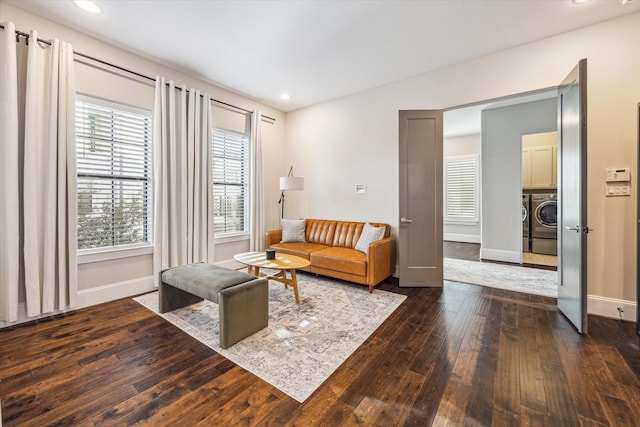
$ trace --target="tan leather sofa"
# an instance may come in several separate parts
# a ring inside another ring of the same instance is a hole
[[[369,292],[373,292],[373,287],[392,275],[393,270],[395,251],[393,239],[390,235],[391,227],[387,224],[369,223],[376,227],[385,227],[383,239],[370,243],[367,254],[354,249],[364,226],[365,222],[354,222],[317,219],[305,219],[305,236],[306,242],[290,242],[282,243],[282,230],[274,230],[266,232],[266,247],[276,249],[277,252],[299,256],[309,260],[311,265],[303,270],[314,273],[341,279],[369,286]]]

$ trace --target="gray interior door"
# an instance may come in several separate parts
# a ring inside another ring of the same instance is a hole
[[[443,114],[440,110],[399,111],[399,213],[400,217],[399,232],[399,285],[406,287],[443,287],[443,208],[442,203],[443,189]]]
[[[559,86],[558,103],[558,143],[559,157],[558,174],[559,178],[558,231],[559,246],[558,263],[559,284],[558,293],[558,308],[574,325],[580,333],[587,333],[587,237],[589,230],[587,223],[586,163],[587,159],[587,113],[586,109],[587,95],[587,61],[583,58]]]

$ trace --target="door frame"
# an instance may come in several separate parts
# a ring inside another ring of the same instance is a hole
[[[636,283],[637,287],[636,300],[636,313],[637,317],[636,322],[636,332],[640,337],[640,188],[638,188],[637,193],[637,234],[637,249],[636,272]],[[638,124],[638,142],[637,146],[638,148],[638,165],[640,165],[640,101],[638,104],[637,116]],[[639,183],[640,183],[640,180],[635,180]]]

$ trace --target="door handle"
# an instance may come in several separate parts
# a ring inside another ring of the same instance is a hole
[[[580,232],[580,228],[579,226],[569,227],[570,226],[565,226],[565,230],[566,229],[571,231]],[[587,226],[586,226],[582,229],[583,233],[587,234],[592,231],[594,231],[593,229]]]
[[[413,221],[413,220],[402,217],[401,219],[400,217],[400,222],[403,223],[412,223]]]

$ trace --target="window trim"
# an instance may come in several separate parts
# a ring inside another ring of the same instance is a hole
[[[80,101],[99,105],[103,107],[130,112],[130,113],[143,115],[149,117],[149,139],[150,143],[149,148],[150,157],[149,166],[150,175],[148,181],[149,195],[148,229],[146,232],[148,236],[148,241],[144,242],[115,246],[97,247],[93,248],[77,249],[77,263],[81,264],[105,261],[116,259],[153,254],[154,245],[153,240],[153,195],[154,181],[153,172],[154,168],[153,161],[153,112],[152,110],[128,104],[81,92],[76,92],[76,102]],[[80,177],[80,173],[76,172],[76,178]],[[77,129],[76,131],[76,150],[77,148]],[[77,216],[76,219],[75,217],[77,230]],[[76,185],[76,192],[79,190]]]
[[[109,260],[153,254],[154,244],[144,243],[137,243],[139,244],[123,245],[116,247],[93,248],[78,250],[77,259],[77,264],[82,264],[105,261]]]
[[[480,211],[480,198],[479,194],[480,190],[480,171],[479,154],[471,154],[467,155],[449,156],[444,158],[444,177],[443,206],[444,210],[443,215],[443,222],[446,224],[457,225],[475,225],[479,223]],[[474,180],[473,184],[474,198],[474,218],[469,218],[451,217],[447,215],[448,209],[448,196],[448,174],[449,162],[462,161],[468,161],[470,160],[474,162]]]
[[[214,244],[224,244],[242,241],[249,240],[250,238],[250,232],[245,232],[241,233],[239,232],[237,233],[229,233],[216,238],[214,233]]]

